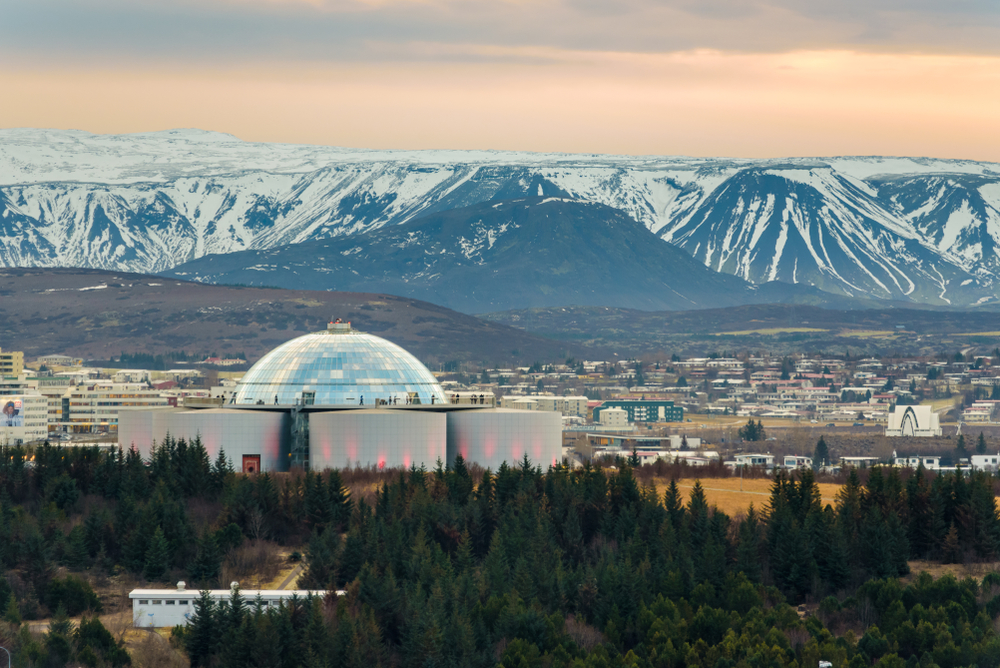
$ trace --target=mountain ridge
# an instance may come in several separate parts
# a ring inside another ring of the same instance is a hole
[[[0,200],[0,266],[74,266],[157,272],[206,255],[273,248],[299,242],[345,236],[397,225],[429,214],[500,199],[555,195],[596,202],[624,211],[656,234],[712,267],[759,284],[776,277],[846,296],[959,306],[997,303],[996,286],[1000,270],[996,247],[1000,240],[1000,164],[926,158],[863,157],[743,159],[553,154],[497,151],[391,151],[243,142],[228,135],[187,130],[119,136],[28,129],[0,131]]]

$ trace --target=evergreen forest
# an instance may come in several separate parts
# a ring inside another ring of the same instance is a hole
[[[881,467],[845,472],[836,502],[824,505],[812,470],[776,474],[759,506],[733,518],[711,507],[700,484],[684,490],[675,481],[692,473],[673,465],[541,469],[526,459],[490,472],[457,459],[453,466],[380,471],[365,469],[249,475],[235,472],[223,452],[213,462],[200,442],[166,439],[147,461],[136,451],[100,451],[95,448],[0,448],[0,645],[12,651],[14,666],[94,666],[159,665],[360,668],[521,667],[812,668],[827,660],[836,668],[1000,667],[1000,574],[990,570],[1000,551],[1000,529],[992,476],[982,472],[946,474]],[[98,595],[102,579],[128,577],[152,587],[168,587],[183,578],[191,589],[221,589],[226,556],[246,543],[263,539],[304,551],[299,587],[317,593],[270,608],[236,590],[229,603],[215,604],[205,593],[197,598],[192,623],[163,640],[174,662],[159,663],[135,652],[101,623],[109,599]],[[983,565],[979,578],[909,573],[912,561]],[[32,619],[48,619],[44,628],[31,628]]]

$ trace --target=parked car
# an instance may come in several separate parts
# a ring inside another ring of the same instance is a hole
[[[828,423],[827,422],[826,427],[834,427],[836,426],[835,423]]]
[[[853,423],[854,428],[855,427],[863,427],[865,426],[864,423],[860,422],[857,422]]]

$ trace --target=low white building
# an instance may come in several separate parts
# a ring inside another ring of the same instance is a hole
[[[668,437],[669,439],[671,449],[678,450],[686,443],[688,449],[696,450],[701,448],[702,438],[686,437],[683,435],[673,434]]]
[[[841,467],[865,468],[879,464],[879,457],[855,456],[842,456],[840,459],[840,463]]]
[[[972,469],[994,472],[1000,470],[1000,454],[996,453],[992,454],[975,454],[970,457],[970,461]]]
[[[609,408],[600,412],[600,424],[608,428],[623,429],[629,426],[628,419],[628,413],[624,409],[616,408]]]
[[[747,454],[738,454],[734,456],[735,466],[758,466],[770,469],[774,467],[774,456],[770,454],[749,453]]]
[[[889,415],[885,435],[890,436],[928,437],[939,436],[943,433],[939,424],[939,417],[930,406],[918,405],[920,406],[896,406]]]
[[[113,379],[115,383],[147,383],[150,379],[150,374],[149,370],[143,369],[121,369],[114,374]]]
[[[784,469],[789,469],[812,468],[812,458],[803,456],[787,455],[783,457],[782,465]]]
[[[918,469],[921,465],[928,470],[939,470],[942,466],[941,461],[942,457],[937,455],[898,454],[894,450],[892,456],[894,466]]]
[[[129,595],[133,608],[133,620],[136,627],[147,628],[171,628],[175,626],[186,626],[195,612],[194,606],[195,600],[201,596],[201,591],[186,589],[185,582],[179,582],[176,589],[134,589]],[[264,606],[276,608],[294,597],[305,599],[311,596],[323,597],[327,592],[316,590],[239,590],[247,606],[253,606],[259,597]],[[232,596],[232,590],[208,590],[213,601],[229,601]],[[344,595],[345,591],[337,591],[337,595]]]

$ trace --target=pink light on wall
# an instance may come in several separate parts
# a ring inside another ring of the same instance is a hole
[[[533,441],[532,446],[532,454],[531,459],[535,462],[541,463],[543,459],[543,446],[540,440],[536,437]]]
[[[514,461],[518,461],[522,459],[525,452],[525,448],[523,444],[520,440],[513,440],[511,446],[511,455]]]

